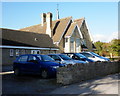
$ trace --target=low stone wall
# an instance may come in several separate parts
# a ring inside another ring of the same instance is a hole
[[[78,82],[90,79],[93,79],[94,78],[103,76],[116,73],[120,72],[120,62],[99,62],[95,63],[91,63],[81,64],[69,65],[65,67],[58,68],[57,71],[57,83],[63,84],[64,85]]]

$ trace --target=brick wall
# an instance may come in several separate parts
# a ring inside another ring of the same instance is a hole
[[[63,84],[64,85],[78,82],[86,80],[91,79],[98,77],[107,75],[116,73],[120,72],[120,62],[99,62],[95,63],[91,63],[81,64],[69,65],[65,67],[58,68],[57,71],[57,83]]]

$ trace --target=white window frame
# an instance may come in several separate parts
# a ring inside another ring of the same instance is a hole
[[[20,52],[20,50],[18,49],[16,49],[16,56],[19,56]]]
[[[21,51],[21,54],[25,54],[25,50],[23,48]]]
[[[41,54],[40,50],[31,50],[31,54],[37,54],[38,51],[40,55],[40,52]]]
[[[10,49],[10,56],[13,57],[14,55],[14,49]]]
[[[70,39],[70,52],[74,52],[74,38],[72,36]]]

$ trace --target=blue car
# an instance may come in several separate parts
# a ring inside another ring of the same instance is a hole
[[[13,70],[15,75],[19,75],[25,73],[40,74],[43,78],[54,77],[56,76],[56,68],[58,68],[65,65],[61,64],[60,64],[54,61],[55,60],[50,57],[46,55],[34,54],[25,54],[27,55],[22,55],[20,56],[14,61],[13,66]]]
[[[86,58],[85,56],[79,53],[62,53],[65,54],[73,59],[77,60],[81,60],[88,63],[91,62],[96,62],[91,59]]]

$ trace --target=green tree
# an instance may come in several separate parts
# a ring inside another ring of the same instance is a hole
[[[100,55],[106,56],[110,56],[111,53],[113,56],[120,56],[120,39],[113,39],[113,41],[112,39],[110,43],[106,43],[98,41],[93,44],[95,45],[97,50],[95,52]]]
[[[114,39],[109,43],[111,44],[110,49],[111,47],[111,52],[115,55],[120,56],[120,39]]]
[[[94,43],[95,46],[97,50],[96,51],[97,54],[101,55],[102,51],[103,47],[102,49],[103,42],[98,41]]]

